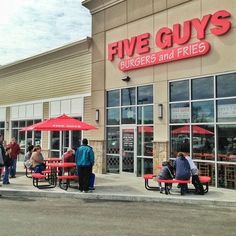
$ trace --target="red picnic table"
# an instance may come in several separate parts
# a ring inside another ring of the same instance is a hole
[[[56,186],[57,180],[58,178],[59,182],[59,187],[65,190],[67,190],[70,185],[70,180],[74,180],[78,179],[78,177],[77,175],[73,175],[71,174],[71,170],[76,167],[76,163],[70,162],[62,162],[60,163],[56,162],[54,163],[49,163],[45,164],[51,169],[51,175],[52,185]],[[69,175],[64,175],[64,171],[66,167],[68,174]],[[59,172],[61,171],[57,171],[61,169],[63,171]],[[64,180],[67,182],[63,183],[63,181]],[[61,175],[58,175],[58,173],[61,173]]]

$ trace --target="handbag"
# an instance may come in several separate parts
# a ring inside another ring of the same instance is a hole
[[[32,162],[29,160],[28,160],[24,163],[26,167],[27,169],[28,167],[28,169],[32,167]]]

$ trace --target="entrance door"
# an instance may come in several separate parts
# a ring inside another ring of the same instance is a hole
[[[127,127],[129,128],[124,127],[126,128],[121,128],[121,162],[120,160],[121,166],[120,164],[121,169],[120,172],[127,173],[132,173],[132,174],[136,173],[136,129],[132,127],[133,128]]]

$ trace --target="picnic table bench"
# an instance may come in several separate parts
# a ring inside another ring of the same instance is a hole
[[[157,179],[156,181],[160,183],[164,183],[165,185],[165,193],[169,195],[168,184],[175,183],[180,184],[181,195],[182,194],[184,193],[181,184],[186,184],[191,183],[191,180],[186,180],[170,179],[172,180]],[[148,190],[155,190],[159,191],[160,189],[160,187],[158,186],[150,186],[149,184],[149,180],[152,180],[157,176],[153,174],[145,174],[143,177],[145,181],[145,188]],[[211,177],[209,176],[199,176],[199,179],[203,186],[205,186],[204,189],[204,193],[207,193],[209,190],[209,182],[211,181]]]

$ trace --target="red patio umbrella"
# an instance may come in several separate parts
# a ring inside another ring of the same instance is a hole
[[[209,135],[213,135],[214,133],[208,130],[195,125],[196,126],[192,126],[193,134]],[[190,131],[190,127],[188,126],[184,126],[177,128],[172,131],[172,134],[188,134]]]
[[[23,127],[22,131],[33,131],[31,130],[40,131],[60,131],[79,130],[88,130],[97,129],[96,127],[84,122],[78,120],[73,118],[66,115],[61,115],[61,116],[54,118],[49,119],[35,124],[24,128]]]
[[[23,128],[19,131],[31,131],[35,130],[35,129],[39,124],[40,126],[43,122],[47,121],[45,120],[46,121],[42,121],[29,126]]]

